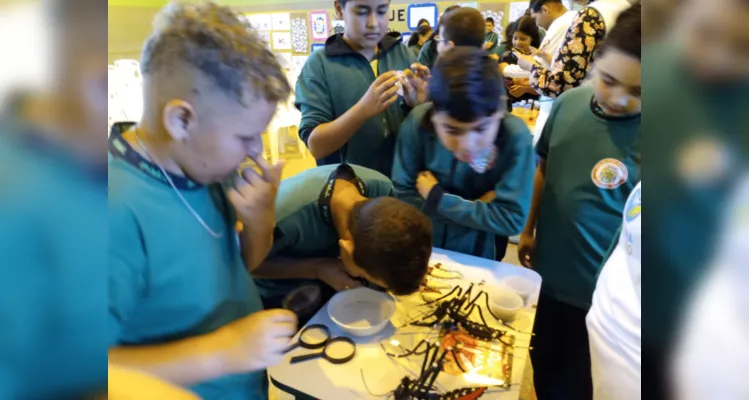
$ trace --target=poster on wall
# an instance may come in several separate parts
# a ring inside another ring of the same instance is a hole
[[[276,57],[278,60],[282,68],[286,69],[291,70],[293,66],[292,63],[292,54],[289,52],[277,52],[279,53],[275,53]]]
[[[275,13],[271,14],[272,24],[272,29],[275,31],[285,31],[290,30],[290,13]]]
[[[257,31],[258,36],[260,37],[262,41],[266,43],[268,48],[271,48],[271,32],[267,31]]]
[[[325,11],[310,12],[311,36],[313,40],[323,40],[327,39],[329,35],[328,28],[328,17]]]
[[[510,3],[509,18],[511,22],[515,21],[523,16],[525,12],[528,8],[529,4],[526,0],[522,2],[514,2]]]
[[[252,28],[259,31],[269,31],[272,29],[271,14],[250,14],[246,16],[250,23]]]
[[[436,26],[438,18],[438,6],[433,3],[425,3],[421,4],[412,4],[407,7],[407,25],[409,30],[415,30],[418,26],[418,22],[422,19],[426,19],[432,27]]]
[[[292,56],[291,63],[291,70],[295,75],[299,75],[301,72],[308,58],[308,56]]]
[[[460,4],[462,8],[463,7],[466,7],[478,9],[478,2],[464,2]]]
[[[272,39],[272,46],[273,50],[292,50],[291,37],[291,32],[275,32],[275,31],[271,33]]]
[[[302,17],[294,16],[291,20],[291,36],[292,50],[296,53],[307,53],[309,46],[308,32],[306,16]]]

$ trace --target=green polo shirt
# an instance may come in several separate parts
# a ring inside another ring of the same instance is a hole
[[[106,192],[107,181],[103,165],[97,168],[81,164],[78,159],[64,149],[47,142],[23,121],[0,121],[0,234],[0,319],[4,327],[0,330],[0,399],[48,399],[81,398],[99,390],[106,393],[107,377],[107,327],[103,304],[106,300],[107,290],[103,283],[106,278]]]
[[[593,103],[593,87],[585,86],[567,92],[556,101],[536,147],[537,153],[546,160],[546,178],[536,230],[536,245],[532,267],[543,277],[542,292],[570,305],[587,309],[590,305],[598,271],[621,222],[621,215],[628,196],[639,180],[641,152],[640,116],[613,118],[604,116]]]
[[[462,253],[495,260],[495,236],[507,237],[520,233],[527,219],[532,193],[534,170],[534,157],[530,134],[524,122],[515,116],[507,115],[503,118],[494,144],[497,149],[496,163],[483,173],[478,173],[467,163],[461,162],[446,148],[442,145],[430,123],[432,104],[428,103],[415,108],[404,123],[398,139],[392,177],[396,196],[422,210],[433,222],[434,246]],[[425,200],[419,195],[416,185],[418,174],[423,171],[431,171],[439,183]],[[495,199],[490,202],[476,201],[489,191],[495,192]]]
[[[498,45],[499,39],[498,35],[494,32],[488,32],[485,36],[485,42],[491,42],[493,46],[486,50],[490,53]]]
[[[648,198],[648,212],[658,217],[643,219],[643,231],[648,231],[648,238],[643,243],[643,259],[647,261],[647,279],[643,280],[643,296],[647,296],[647,312],[643,312],[643,325],[650,333],[643,336],[643,349],[660,351],[674,341],[677,330],[676,325],[684,305],[693,291],[693,286],[710,260],[723,212],[727,207],[726,202],[738,175],[746,171],[749,155],[749,79],[721,84],[701,83],[686,67],[687,61],[672,43],[657,43],[644,48],[643,70],[647,72],[647,84],[643,89],[643,108],[649,132],[647,147],[652,152],[647,159],[647,182],[653,189]],[[683,174],[684,167],[690,165],[692,173]],[[699,173],[705,173],[706,179],[699,179]]]
[[[380,43],[375,73],[372,63],[346,43],[342,34],[333,35],[326,42],[324,51],[314,52],[305,64],[297,81],[295,104],[302,114],[299,130],[301,138],[307,143],[311,133],[318,125],[330,122],[340,117],[360,101],[378,76],[389,71],[401,71],[409,68],[416,61],[412,51],[402,44],[400,33],[388,33]],[[395,136],[407,112],[404,100],[400,98],[383,113],[365,122],[346,144],[335,153],[317,160],[318,165],[334,164],[343,162],[359,165],[376,170],[389,177],[392,166],[392,159],[395,143]]]
[[[235,229],[235,218],[220,186],[202,186],[182,177],[170,176],[185,200],[210,228],[224,233],[220,238],[214,237],[202,226],[156,167],[133,151],[123,139],[110,138],[110,149],[113,159],[109,164],[109,303],[110,341],[112,346],[149,345],[166,343],[212,332],[231,322],[262,309],[257,289],[243,262]],[[227,376],[191,387],[202,399],[264,399],[268,394],[262,373]]]

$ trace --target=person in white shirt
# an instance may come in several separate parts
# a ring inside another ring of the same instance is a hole
[[[592,305],[586,318],[590,345],[591,363],[594,396],[594,400],[632,400],[641,398],[641,311],[642,287],[641,260],[642,186],[639,182],[629,197],[624,210],[622,230],[618,241],[600,273],[593,296]]]
[[[712,265],[697,288],[696,294],[688,306],[682,326],[682,336],[677,339],[671,370],[675,395],[684,400],[715,399],[745,399],[749,398],[749,332],[749,261],[749,178],[746,178],[735,194],[733,206],[728,209],[724,231],[720,241],[720,247]]]

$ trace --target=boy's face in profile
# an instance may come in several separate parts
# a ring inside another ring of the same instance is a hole
[[[594,77],[595,95],[596,100],[605,113],[612,116],[623,116],[637,114],[641,112],[641,63],[639,59],[624,53],[614,48],[610,48],[596,60]]]
[[[248,99],[241,104],[232,94],[227,94],[217,89],[204,89],[189,101],[173,100],[165,107],[164,116],[165,126],[172,136],[179,165],[190,178],[202,184],[222,182],[231,174],[235,172],[248,156],[253,159],[261,157],[263,149],[261,135],[275,114],[277,105],[262,99]]]
[[[493,146],[498,133],[499,125],[504,111],[498,111],[494,114],[490,116],[480,118],[471,122],[462,122],[452,118],[446,111],[440,111],[433,114],[431,119],[437,135],[442,145],[446,148],[459,160],[463,162],[471,163],[486,154],[487,149],[489,149]]]
[[[374,49],[387,32],[389,21],[388,15],[390,0],[347,0],[344,7],[336,0],[336,10],[344,19],[346,26],[345,34],[347,38],[356,43],[364,49]]]
[[[749,3],[745,0],[714,0],[710,1],[690,0],[679,9],[680,13],[675,16],[680,23],[679,37],[683,38],[683,51],[687,54],[686,60],[690,65],[695,73],[707,81],[713,81],[749,79],[749,13]]]

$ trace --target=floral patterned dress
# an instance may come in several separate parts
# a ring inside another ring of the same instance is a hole
[[[596,9],[587,6],[579,12],[567,32],[557,57],[550,71],[539,65],[534,65],[531,70],[531,86],[541,94],[553,98],[557,97],[566,91],[580,85],[585,78],[593,60],[594,53],[605,37],[606,28],[602,17]]]

